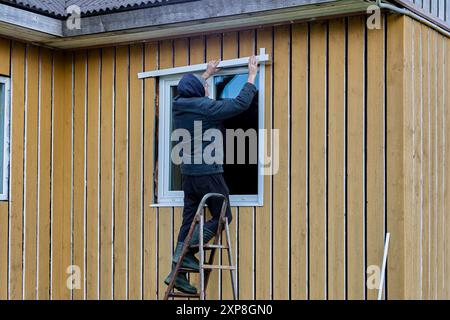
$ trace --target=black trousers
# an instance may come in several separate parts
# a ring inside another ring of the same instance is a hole
[[[212,174],[214,175],[194,176],[183,176],[182,185],[184,193],[184,200],[183,221],[179,233],[178,242],[184,242],[195,216],[196,212],[201,201],[204,196],[209,193],[218,193],[222,194],[228,198],[228,206],[226,216],[228,218],[229,224],[232,220],[232,215],[229,203],[229,190],[224,179],[222,174]],[[216,233],[218,226],[221,210],[223,203],[223,199],[215,198],[210,198],[207,202],[207,204],[212,216],[210,220],[205,223],[205,228]]]

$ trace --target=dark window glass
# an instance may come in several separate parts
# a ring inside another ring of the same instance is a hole
[[[170,186],[170,191],[182,191],[182,180],[181,169],[180,165],[176,165],[171,161],[169,176]],[[170,98],[171,104],[170,109],[172,113],[172,107],[174,98],[177,96],[177,86],[171,86],[171,100]],[[174,124],[172,114],[171,116],[171,127],[169,132],[173,132]],[[171,151],[178,142],[176,141],[171,141],[171,150],[170,148]]]
[[[246,157],[245,164],[237,164],[237,144],[236,139],[234,145],[234,164],[224,164],[224,176],[230,190],[230,194],[235,195],[253,195],[258,194],[258,164],[250,164],[249,157],[249,139],[246,140]],[[214,77],[214,82],[216,97],[217,100],[236,98],[245,84],[247,84],[248,74],[240,74],[236,75],[224,75]],[[237,116],[227,120],[223,124],[223,132],[226,129],[241,129],[245,131],[252,129],[258,131],[258,93],[254,99],[250,108],[245,112]],[[226,158],[227,151],[225,143],[224,153]],[[258,76],[255,83],[259,83]]]

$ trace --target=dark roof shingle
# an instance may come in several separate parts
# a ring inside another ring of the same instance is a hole
[[[72,5],[76,5],[80,7],[82,15],[92,15],[141,8],[155,6],[172,4],[176,3],[193,1],[195,0],[0,0],[1,2],[13,5],[49,15],[62,18],[67,16],[65,9]]]

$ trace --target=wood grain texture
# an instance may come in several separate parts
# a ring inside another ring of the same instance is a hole
[[[144,161],[144,170],[143,174],[144,184],[143,196],[144,198],[143,205],[144,209],[143,234],[144,243],[143,280],[143,298],[147,300],[153,300],[157,298],[157,242],[156,233],[157,222],[156,209],[149,207],[154,201],[154,148],[155,124],[156,96],[155,89],[156,91],[155,79],[144,79],[144,124],[143,133],[144,139],[143,143]],[[145,53],[144,62],[146,70],[155,70],[158,66],[158,45],[155,43],[149,43],[145,45]]]
[[[113,278],[113,271],[112,267],[113,261],[113,227],[112,223],[113,219],[113,179],[113,122],[114,108],[113,99],[114,87],[115,65],[115,52],[114,48],[102,49],[101,86],[101,150],[100,169],[101,175],[100,188],[101,192],[100,205],[100,298],[103,300],[109,300],[113,298],[112,284]]]
[[[389,30],[387,42],[387,145],[387,214],[388,218],[387,225],[388,230],[391,234],[391,239],[389,251],[389,258],[387,270],[388,280],[387,292],[389,299],[402,299],[404,295],[404,199],[404,186],[403,149],[404,145],[403,140],[403,113],[404,103],[403,99],[404,95],[404,67],[403,65],[404,43],[405,18],[394,15],[388,17],[388,26]]]
[[[39,224],[39,240],[38,253],[39,261],[38,266],[37,299],[47,300],[50,296],[50,263],[51,243],[50,239],[51,219],[51,178],[52,156],[52,118],[53,114],[52,109],[53,53],[48,49],[41,48],[40,61],[41,59],[40,86],[39,128],[39,192],[38,196]]]
[[[71,183],[71,178],[72,162],[72,133],[71,129],[72,117],[72,86],[73,58],[72,54],[63,54],[59,52],[55,54],[54,71],[54,131],[59,133],[54,135],[53,146],[54,157],[53,172],[53,187],[52,238],[52,281],[51,288],[52,292],[51,299],[62,299],[66,300],[71,299],[71,291],[67,285],[67,280],[69,276],[66,272],[69,267],[72,263],[71,232],[71,196],[72,192]]]
[[[253,223],[253,219],[254,207],[241,207],[239,210],[239,228],[238,226],[239,234],[238,233],[239,241],[239,274],[239,299],[250,300],[254,298],[253,290],[254,286],[253,278],[254,270],[253,233],[254,226]],[[240,44],[239,49],[239,57],[247,57],[253,55],[255,52],[255,34],[253,30],[239,32],[239,40]]]
[[[272,175],[266,175],[264,178],[264,207],[256,207],[255,220],[255,261],[255,299],[262,300],[270,299],[272,295],[271,275],[272,261],[271,239],[272,239],[271,211],[272,201],[271,195],[272,189]],[[273,81],[272,76],[272,64],[266,64],[265,95],[265,109],[264,120],[265,118],[264,128],[268,130],[272,130],[272,116],[273,112],[272,95],[273,97],[272,85]],[[273,59],[273,28],[268,27],[257,30],[257,43],[258,49],[265,48],[267,53]],[[265,141],[266,155],[272,156],[271,150],[272,146],[270,132],[266,136]],[[269,170],[273,163],[268,163],[267,167]]]
[[[345,161],[346,157],[345,152],[346,148],[345,144],[346,124],[345,74],[346,68],[345,64],[346,44],[346,27],[344,19],[330,21],[329,30],[329,86],[328,90],[329,98],[329,111],[328,126],[329,134],[328,169],[328,241],[328,298],[332,300],[340,300],[345,299],[345,204],[345,184],[346,166]]]
[[[292,26],[292,58],[292,68],[291,72],[292,78],[292,132],[291,149],[292,153],[291,178],[292,183],[291,188],[291,213],[291,281],[292,299],[306,299],[308,294],[307,280],[307,269],[308,263],[307,244],[308,222],[307,218],[308,208],[307,202],[308,186],[307,180],[308,152],[308,88],[308,70],[309,66],[307,62],[309,57],[308,37],[309,33],[308,25],[304,24],[297,24]]]
[[[86,298],[90,300],[99,298],[99,281],[100,277],[99,272],[100,264],[99,266],[100,257],[99,248],[100,226],[99,222],[100,214],[100,125],[100,81],[101,55],[100,50],[93,49],[88,51],[87,62],[88,81],[87,86],[87,139],[86,143],[87,161],[87,196],[86,201],[87,219],[86,224],[87,233],[86,284]]]
[[[29,46],[27,49],[27,68],[26,111],[25,109],[26,117],[25,160],[24,199],[24,224],[25,228],[24,232],[25,248],[24,273],[25,275],[24,298],[28,300],[36,299],[37,243],[37,199],[38,177],[38,123],[39,101],[39,48],[35,46]]]
[[[129,106],[128,94],[129,64],[129,46],[116,47],[115,109],[114,130],[114,237],[114,299],[125,299],[127,296],[128,278],[127,280],[128,268],[128,197],[128,128]]]
[[[437,70],[436,61],[437,54],[436,45],[436,33],[431,30],[430,37],[430,57],[429,55],[430,71],[429,75],[430,83],[430,106],[429,110],[430,136],[429,144],[430,158],[430,229],[430,299],[437,300],[437,98],[436,94],[437,86],[437,79],[436,74]]]
[[[86,187],[85,182],[86,178],[85,173],[85,156],[86,111],[87,77],[87,58],[86,51],[80,51],[75,53],[74,64],[74,97],[73,120],[73,180],[72,184],[73,196],[73,264],[80,268],[80,275],[81,279],[80,286],[73,291],[73,299],[82,301],[85,297],[85,231],[85,199]]]
[[[9,221],[8,202],[2,201],[0,204],[0,299],[4,300],[8,298],[8,250],[9,242],[8,233]],[[0,74],[6,75],[10,75],[10,63],[11,59],[10,52],[10,40],[0,38]]]
[[[8,39],[0,38],[0,58],[1,56],[0,65],[0,75],[9,76],[10,74],[10,70],[11,54],[10,56],[11,50],[11,41]]]
[[[142,205],[142,171],[143,120],[143,82],[137,78],[136,74],[143,71],[143,49],[142,45],[132,45],[130,48],[130,64],[129,85],[130,89],[129,98],[129,179],[128,187],[129,191],[129,201],[128,205],[129,215],[129,237],[128,280],[128,298],[133,300],[140,299],[142,295],[141,285],[142,271],[142,214],[143,210]]]
[[[429,58],[430,54],[429,29],[421,25],[422,31],[422,114],[422,158],[423,164],[421,169],[423,173],[422,208],[422,276],[424,280],[422,286],[422,299],[430,299],[430,253],[429,255],[430,245],[429,241],[430,233],[430,168],[430,127],[429,123],[430,119],[429,115],[430,103],[430,71]]]
[[[365,189],[364,164],[364,135],[365,125],[364,72],[365,68],[364,61],[364,27],[365,29],[364,20],[359,17],[349,18],[348,35],[348,165],[347,169],[348,175],[347,185],[348,219],[348,255],[347,259],[348,267],[348,299],[365,299],[365,276],[364,249],[365,244],[364,233],[365,223],[364,219],[365,213],[364,195]]]
[[[376,266],[381,267],[382,263],[385,236],[384,223],[385,216],[384,203],[384,182],[385,178],[384,157],[385,144],[384,129],[385,121],[384,117],[385,111],[384,92],[385,88],[384,79],[386,71],[384,57],[385,53],[384,20],[383,16],[381,23],[384,28],[371,30],[367,30],[367,143],[367,211],[366,216],[367,234],[366,238],[367,242],[366,254],[367,258],[367,267],[372,266]],[[367,300],[377,300],[378,291],[372,287],[367,287]]]
[[[450,243],[450,216],[449,212],[450,204],[450,129],[450,93],[448,89],[450,81],[447,76],[444,81],[445,95],[444,99],[445,107],[444,116],[445,120],[444,124],[445,128],[445,167],[444,176],[445,180],[444,193],[445,202],[444,203],[445,221],[444,225],[445,231],[445,250],[444,254],[445,258],[445,276],[444,280],[445,290],[445,299],[450,299],[450,258],[450,246],[447,244]],[[444,71],[446,75],[450,74],[450,39],[444,39]]]
[[[9,282],[9,299],[18,300],[23,298],[23,255],[23,201],[24,183],[23,179],[24,161],[24,122],[25,100],[25,88],[26,84],[25,69],[26,50],[24,45],[19,43],[14,42],[12,50],[12,81],[11,85],[12,89],[11,108],[11,166],[10,170],[11,174],[10,181],[10,206],[9,210],[10,228],[9,260],[10,265]]]
[[[326,299],[327,292],[326,273],[327,275],[326,256],[326,218],[327,214],[326,209],[326,185],[327,181],[326,172],[326,163],[327,149],[326,140],[327,102],[326,98],[327,78],[327,23],[325,22],[311,24],[310,71],[310,96],[315,98],[310,99],[310,170],[309,174],[310,184],[310,209],[309,220],[310,240],[309,244],[310,260],[309,270],[310,292],[310,298],[314,300],[319,300]]]
[[[173,249],[172,245],[173,241],[173,208],[159,208],[158,211],[158,299],[163,299],[167,287],[164,282],[164,280],[170,272],[172,263],[172,257]],[[163,69],[173,67],[173,40],[167,40],[160,43],[159,55],[160,59],[160,68]]]
[[[444,99],[445,95],[444,86],[445,81],[444,68],[444,61],[443,56],[445,53],[443,50],[443,41],[446,39],[441,35],[437,33],[437,43],[436,47],[437,53],[436,73],[437,83],[436,89],[437,99],[437,165],[437,231],[437,299],[441,300],[445,299],[445,288],[444,275],[445,255],[444,251],[445,245],[444,237],[445,231],[445,223],[444,198],[443,196],[445,180],[444,175],[444,159],[445,147],[444,118],[445,108]]]

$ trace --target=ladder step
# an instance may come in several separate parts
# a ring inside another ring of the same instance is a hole
[[[220,249],[224,250],[229,248],[228,247],[223,245],[212,245],[212,244],[210,245],[206,244],[208,245],[204,245],[204,250]],[[197,249],[199,248],[199,245],[192,245],[194,246],[190,246],[190,248]]]
[[[199,273],[199,270],[192,269],[186,268],[181,268],[180,267],[179,272],[184,273]]]
[[[178,292],[172,292],[167,296],[177,298],[200,298],[200,294],[190,294]]]
[[[217,269],[232,270],[236,270],[236,267],[234,266],[228,266],[212,265],[203,265],[203,269]]]

